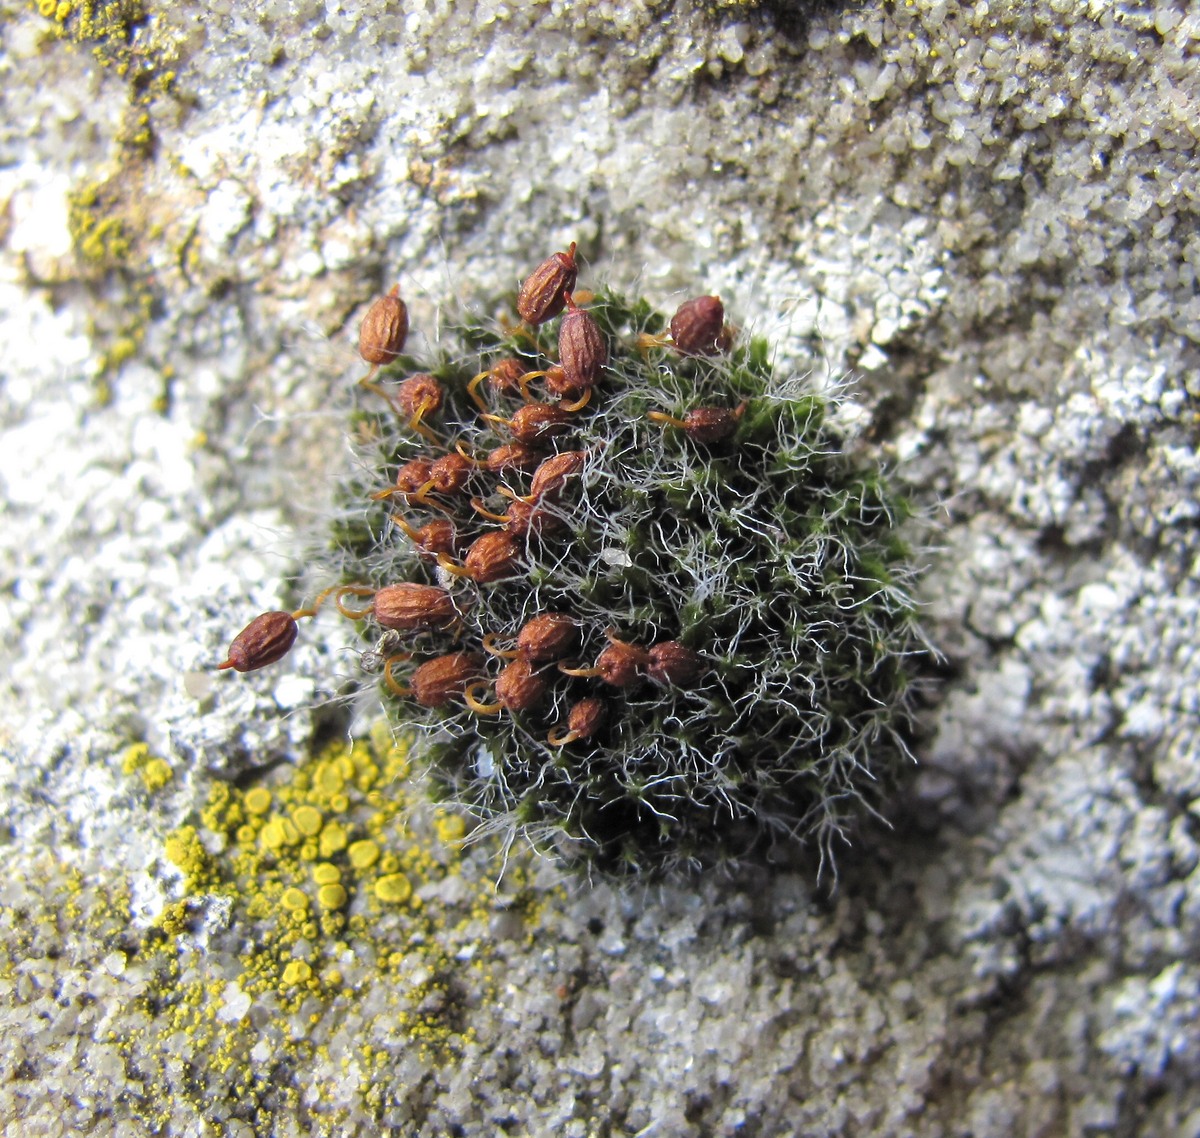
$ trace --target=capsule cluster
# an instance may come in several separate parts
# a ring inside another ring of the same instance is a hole
[[[405,355],[409,318],[397,288],[375,301],[361,324],[359,352],[370,370],[361,382],[372,442],[336,530],[329,563],[341,578],[304,610],[261,615],[236,638],[222,667],[244,671],[275,662],[291,648],[296,623],[330,602],[370,641],[363,666],[377,672],[402,724],[428,726],[425,755],[448,794],[496,826],[513,826],[536,842],[617,872],[669,868],[737,855],[765,834],[816,835],[825,849],[856,800],[903,754],[912,658],[924,651],[908,591],[911,570],[897,529],[905,510],[877,473],[851,463],[827,418],[828,404],[801,380],[775,377],[764,342],[738,339],[715,295],[687,299],[670,319],[612,292],[580,292],[575,244],[532,269],[515,297],[515,320],[500,326],[468,318],[438,359],[419,361]]]

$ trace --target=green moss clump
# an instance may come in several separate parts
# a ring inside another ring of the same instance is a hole
[[[363,623],[371,666],[390,658],[387,673],[397,721],[426,728],[422,750],[445,794],[487,823],[606,872],[654,872],[733,859],[774,838],[811,838],[825,857],[858,807],[875,802],[907,755],[914,662],[928,650],[915,620],[912,557],[901,531],[909,510],[878,469],[852,458],[835,424],[832,402],[805,377],[776,372],[766,342],[747,338],[720,355],[683,356],[661,332],[667,322],[645,302],[604,290],[587,307],[608,346],[609,359],[585,406],[570,411],[565,429],[536,443],[526,468],[491,474],[488,459],[510,442],[522,397],[470,382],[504,358],[516,358],[527,372],[540,373],[557,362],[557,322],[513,330],[471,317],[440,341],[441,356],[424,364],[442,387],[442,406],[424,417],[442,443],[434,444],[392,409],[377,413],[336,533],[332,570],[340,579],[375,588],[408,581],[449,591],[459,619],[425,631],[386,631],[370,618]],[[536,699],[511,698],[506,680],[519,660],[518,636],[535,615],[568,616],[577,634],[567,657],[532,662]],[[389,493],[400,465],[457,450],[477,461],[466,487],[451,492]],[[521,531],[515,520],[537,464],[568,451],[583,457],[579,471],[537,502],[543,524]],[[462,652],[468,674],[444,700],[408,686],[421,665]],[[515,533],[516,552],[494,582],[471,569],[476,542]],[[455,554],[434,558],[410,539],[420,525],[448,519],[456,526]],[[636,676],[620,684],[595,670],[615,641],[633,647]],[[698,407],[720,411],[732,432],[714,440],[680,426]],[[604,725],[570,733],[572,710],[598,699]],[[688,664],[673,677],[654,662],[662,651],[676,651]],[[542,378],[528,379],[528,398],[543,399]]]

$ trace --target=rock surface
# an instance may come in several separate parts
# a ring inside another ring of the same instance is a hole
[[[0,884],[0,1120],[20,1134],[549,1134],[1192,1135],[1200,1133],[1200,574],[1198,125],[1200,113],[1200,16],[1185,0],[1112,4],[1064,0],[540,5],[492,2],[20,5],[0,2],[0,391],[4,639],[0,646],[0,750],[9,868]],[[781,360],[852,381],[862,442],[886,455],[941,527],[925,584],[930,634],[948,659],[911,785],[844,853],[834,894],[803,863],[637,894],[581,886],[515,854],[505,877],[493,849],[458,849],[456,827],[404,786],[402,756],[325,748],[354,661],[336,624],[312,624],[288,668],[230,683],[207,672],[250,614],[288,604],[343,467],[356,322],[368,300],[399,279],[419,337],[436,338],[440,302],[480,303],[573,239],[590,273],[634,286],[668,310],[697,285],[779,344]],[[348,835],[346,878],[295,884],[310,867],[321,833]]]

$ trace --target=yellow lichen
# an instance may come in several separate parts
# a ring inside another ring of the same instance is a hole
[[[346,903],[348,895],[344,887],[338,883],[323,884],[319,889],[317,897],[320,907],[327,910],[336,910],[342,908]]]
[[[304,983],[311,979],[312,975],[311,965],[302,960],[293,960],[286,965],[283,971],[281,979],[284,985],[291,986]]]
[[[434,824],[439,840],[448,845],[458,845],[462,840],[466,831],[466,822],[460,815],[439,811],[435,816]]]
[[[164,852],[168,860],[184,873],[186,891],[197,892],[207,889],[217,882],[212,860],[202,844],[195,828],[185,825],[168,837],[165,843]]]
[[[255,815],[264,815],[270,810],[272,803],[271,792],[264,787],[258,786],[249,789],[244,796],[244,803],[246,810]]]
[[[307,837],[316,836],[321,830],[323,823],[321,812],[311,805],[301,805],[292,812],[292,820],[298,830]]]
[[[324,862],[313,867],[312,873],[313,881],[318,885],[339,884],[341,880],[341,870],[335,864]]]
[[[66,44],[88,50],[101,65],[124,82],[129,96],[113,137],[124,153],[112,178],[81,184],[68,197],[68,224],[81,277],[107,283],[115,279],[125,286],[123,298],[105,300],[91,310],[90,332],[99,343],[95,401],[104,406],[112,400],[109,376],[140,352],[155,307],[157,286],[146,268],[145,235],[156,231],[144,221],[148,197],[143,183],[152,176],[154,137],[151,110],[156,100],[172,89],[176,73],[169,65],[179,56],[179,42],[168,40],[150,19],[146,0],[33,0],[33,6]]]
[[[122,757],[121,769],[123,774],[130,775],[136,773],[147,760],[150,754],[148,745],[144,743],[137,743],[129,746],[124,753]]]
[[[170,783],[173,777],[173,770],[166,761],[160,758],[152,758],[142,769],[140,773],[143,783],[148,791],[154,792],[163,788]]]
[[[173,779],[173,770],[165,760],[151,755],[148,745],[143,742],[129,746],[123,755],[121,763],[122,773],[126,775],[138,774],[145,788],[152,793],[165,787]]]
[[[262,846],[268,850],[280,850],[285,844],[285,834],[281,820],[273,818],[264,825],[259,835]]]
[[[148,1027],[140,1020],[136,1031],[150,1034],[166,1068],[184,1053],[204,1056],[194,1088],[186,1092],[197,1113],[211,1108],[213,1094],[228,1101],[243,1099],[281,1064],[297,1070],[332,1071],[328,1050],[307,1042],[358,1016],[371,1049],[360,1057],[356,1111],[382,1112],[397,1092],[385,1075],[406,1053],[424,1066],[453,1062],[474,1037],[452,992],[467,988],[486,1001],[495,995],[494,961],[486,942],[475,940],[495,909],[495,880],[485,862],[466,862],[459,844],[466,827],[458,816],[420,806],[406,782],[407,749],[384,732],[372,732],[370,743],[336,744],[304,763],[274,770],[263,785],[247,788],[219,781],[211,785],[197,825],[181,827],[166,840],[166,859],[184,871],[183,895],[167,904],[140,955],[156,976],[149,999],[159,1011]],[[244,931],[246,947],[230,975],[230,957],[213,956],[212,942],[194,938],[210,918],[219,897],[223,920]],[[466,881],[465,901],[451,906],[422,902],[418,893],[451,873]],[[344,1098],[344,1075],[315,1074],[310,1102],[324,1104]],[[505,869],[506,906],[525,877],[517,861]],[[139,773],[150,760],[149,750],[129,748],[120,761]],[[271,1096],[281,1110],[296,1102],[296,1088],[271,1086]],[[235,1018],[228,1008],[232,981],[251,1010]],[[321,1134],[339,1132],[337,1111],[322,1105]],[[248,1059],[255,1047],[271,1051],[266,1062]],[[147,1099],[147,1116],[162,1119],[161,1110]],[[315,816],[321,827],[315,837],[304,836]],[[469,960],[460,955],[464,941],[473,944]],[[60,919],[69,920],[70,904],[63,901]]]
[[[391,904],[402,903],[412,897],[412,884],[404,874],[394,873],[379,878],[375,884],[375,893],[379,900]]]
[[[114,196],[105,183],[87,183],[68,194],[68,228],[77,257],[85,264],[104,270],[125,266],[134,245],[125,218],[108,212],[115,205]]]
[[[380,849],[376,842],[368,839],[364,839],[353,843],[349,847],[347,852],[351,865],[358,870],[370,869],[380,858]]]
[[[345,849],[348,843],[348,837],[344,826],[339,822],[334,821],[325,825],[319,837],[319,853],[321,857],[329,858]],[[341,810],[348,809],[348,803]],[[331,808],[335,808],[331,802]]]
[[[281,897],[280,902],[283,908],[292,912],[306,913],[309,906],[309,901],[307,896],[301,889],[293,887],[285,890]]]

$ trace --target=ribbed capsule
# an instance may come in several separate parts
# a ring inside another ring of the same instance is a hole
[[[566,728],[558,727],[551,731],[547,738],[547,743],[553,747],[565,746],[578,741],[585,741],[593,736],[603,725],[607,717],[607,704],[602,699],[595,697],[587,697],[576,702],[569,710]]]
[[[410,677],[409,682],[414,700],[423,706],[433,708],[443,707],[456,697],[462,695],[468,683],[478,678],[481,673],[483,661],[479,654],[467,652],[457,652],[438,657],[419,666]]]
[[[544,536],[565,529],[566,521],[561,515],[546,507],[517,498],[509,504],[507,512],[508,519],[504,527],[506,532],[517,538],[522,538],[527,535]]]
[[[396,489],[401,493],[407,494],[414,493],[422,489],[431,477],[432,462],[423,458],[415,458],[401,465],[397,472],[395,483]]]
[[[607,703],[596,697],[586,697],[576,702],[571,708],[568,714],[568,729],[576,739],[585,740],[591,737],[603,724],[607,717]]]
[[[701,654],[676,641],[663,641],[652,646],[648,651],[647,674],[652,680],[665,685],[685,688],[695,684],[707,669],[707,662]]]
[[[542,459],[543,452],[525,443],[518,442],[499,446],[489,452],[485,461],[485,467],[489,473],[500,474],[512,471],[528,472],[536,468]]]
[[[403,350],[407,337],[409,327],[407,307],[399,296],[399,285],[395,285],[389,293],[375,301],[368,310],[360,327],[359,344],[359,354],[363,360],[374,367],[382,366],[393,362]]]
[[[429,478],[435,491],[442,494],[454,493],[464,486],[475,468],[473,462],[457,453],[453,452],[442,456],[431,464]]]
[[[568,310],[559,327],[559,364],[564,380],[555,393],[574,398],[582,395],[594,386],[609,358],[604,336],[594,318],[586,311],[576,307],[568,296]]]
[[[530,403],[519,408],[507,423],[516,442],[531,445],[546,441],[569,430],[572,425],[572,416],[559,408],[545,403]]]
[[[735,433],[742,415],[743,407],[732,410],[722,408],[702,407],[692,409],[685,415],[681,429],[694,441],[707,444],[722,441]]]
[[[599,655],[595,667],[600,679],[612,686],[620,688],[631,687],[641,682],[645,675],[649,660],[648,653],[641,647],[614,639]]]
[[[398,387],[395,394],[396,403],[403,413],[410,416],[435,412],[441,408],[445,393],[442,384],[432,375],[421,373],[405,379]]]
[[[415,631],[445,628],[454,623],[458,617],[453,600],[449,593],[439,587],[407,582],[382,587],[374,595],[371,610],[375,619],[382,627],[403,631]]]
[[[518,634],[516,645],[519,653],[528,660],[535,663],[546,663],[564,658],[575,649],[579,641],[579,630],[575,620],[566,614],[549,612],[540,614],[527,621]]]
[[[409,532],[409,536],[414,543],[424,554],[436,556],[438,554],[454,555],[460,542],[455,524],[450,519],[435,519]]]
[[[567,251],[555,253],[537,266],[521,286],[517,301],[517,311],[523,321],[532,326],[537,326],[558,315],[566,304],[567,295],[574,288],[577,276],[577,265],[575,259],[576,242],[572,242]]]
[[[229,647],[226,660],[218,666],[218,670],[233,669],[239,672],[246,672],[265,667],[276,662],[288,653],[296,640],[298,630],[297,623],[291,613],[280,611],[272,611],[259,615],[237,635]]]
[[[543,701],[548,689],[547,679],[526,658],[518,658],[507,665],[496,680],[495,689],[497,701],[510,712],[523,712],[531,710]]]
[[[565,485],[567,480],[581,471],[586,459],[586,451],[565,451],[549,457],[542,462],[534,473],[530,488],[530,497],[536,500],[545,496],[556,496]]]
[[[508,357],[495,363],[488,372],[488,386],[494,392],[500,395],[514,395],[520,393],[520,380],[528,369],[517,357]]]
[[[717,296],[701,296],[687,301],[681,305],[670,321],[670,332],[673,345],[681,354],[697,356],[718,354],[728,348],[730,339],[725,327],[723,304]]]
[[[483,534],[472,543],[463,561],[466,572],[477,584],[489,583],[512,576],[518,571],[521,553],[521,547],[514,535],[501,529]]]

